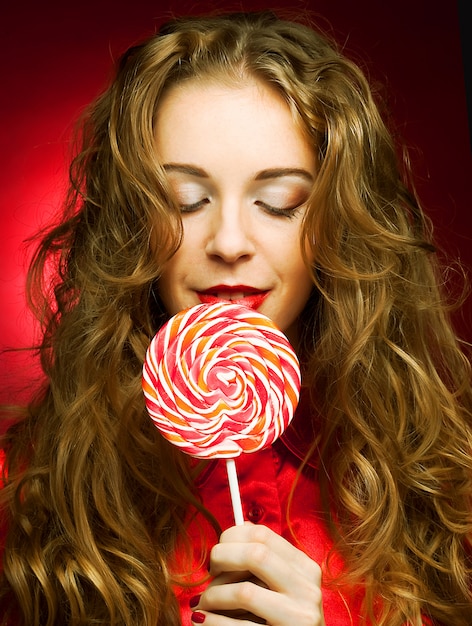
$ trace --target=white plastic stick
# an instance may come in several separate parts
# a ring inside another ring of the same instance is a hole
[[[231,458],[226,460],[226,465],[229,484],[232,503],[235,522],[236,525],[244,525],[244,520],[240,493],[237,475],[235,462],[233,458]]]

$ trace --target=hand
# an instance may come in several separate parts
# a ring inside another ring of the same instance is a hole
[[[212,550],[210,560],[210,574],[215,578],[200,597],[197,605],[193,607],[193,623],[208,626],[248,626],[252,624],[265,623],[271,626],[325,626],[322,607],[321,572],[320,566],[287,541],[266,527],[247,523],[241,526],[234,526],[223,533],[218,544]]]

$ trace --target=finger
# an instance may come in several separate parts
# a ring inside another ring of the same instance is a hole
[[[234,611],[238,612],[231,615],[232,619],[248,613],[258,617],[250,618],[253,623],[267,623],[275,626],[285,624],[304,626],[316,626],[323,623],[321,603],[321,591],[315,587],[309,590],[303,601],[298,597],[288,597],[284,595],[259,586],[249,581],[244,581],[206,589],[202,595],[198,608],[204,612],[209,611],[220,614]]]
[[[249,571],[241,570],[243,571],[234,571],[224,572],[214,577],[207,586],[223,585],[230,583],[237,582],[254,578]]]
[[[316,564],[303,575],[291,569],[284,560],[273,554],[267,547],[260,544],[235,544],[230,544],[232,548],[228,557],[223,555],[225,566],[232,570],[251,570],[265,585],[258,585],[248,580],[237,583],[230,583],[208,587],[202,595],[201,606],[209,610],[231,610],[239,608],[263,617],[271,623],[274,618],[285,616],[285,624],[301,624],[305,621],[295,621],[295,616],[306,618],[305,612],[314,619],[319,613],[321,602],[321,592]]]
[[[218,545],[222,545],[232,543],[241,543],[262,544],[266,546],[295,570],[299,571],[303,575],[311,569],[312,560],[299,549],[294,546],[285,539],[267,527],[262,525],[256,525],[249,523],[245,523],[244,525],[232,527],[223,532]],[[321,571],[315,567],[314,572],[320,576],[319,582],[321,582]]]
[[[246,619],[238,617],[234,617],[198,610],[192,614],[191,618],[192,622],[195,626],[200,626],[204,623],[204,626],[253,626],[258,623],[267,623],[263,621],[254,621],[250,616]]]
[[[300,551],[278,536],[267,529],[258,526],[257,531],[245,534],[248,539],[256,539],[256,542],[234,543],[227,540],[246,538],[237,533],[232,533],[222,538],[222,542],[218,544],[212,549],[210,561],[210,573],[218,579],[221,574],[228,572],[250,572],[262,581],[270,588],[277,591],[299,595],[306,586],[321,586],[321,570],[319,566]]]

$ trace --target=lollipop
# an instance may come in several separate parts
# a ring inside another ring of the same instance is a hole
[[[226,458],[236,518],[239,507],[233,496],[235,473],[234,458],[241,454],[254,452],[270,445],[281,435],[292,419],[299,399],[300,383],[300,372],[297,358],[285,335],[265,316],[251,309],[229,302],[219,302],[212,305],[202,304],[180,312],[168,321],[153,339],[148,349],[143,370],[143,388],[147,410],[164,437],[189,455],[200,458]]]

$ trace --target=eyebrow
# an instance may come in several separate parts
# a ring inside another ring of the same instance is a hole
[[[178,172],[190,175],[197,177],[205,178],[209,178],[209,175],[202,169],[196,166],[188,164],[180,164],[170,163],[163,165],[165,171],[170,172]]]
[[[297,176],[303,178],[312,184],[315,180],[310,172],[302,168],[273,168],[260,171],[255,177],[255,181],[279,178],[290,176]],[[203,169],[191,164],[168,163],[163,165],[166,172],[177,172],[201,178],[209,178],[209,174]]]
[[[289,176],[296,176],[301,177],[312,183],[314,180],[313,176],[307,170],[300,168],[275,168],[261,171],[256,175],[255,180],[264,180]]]

